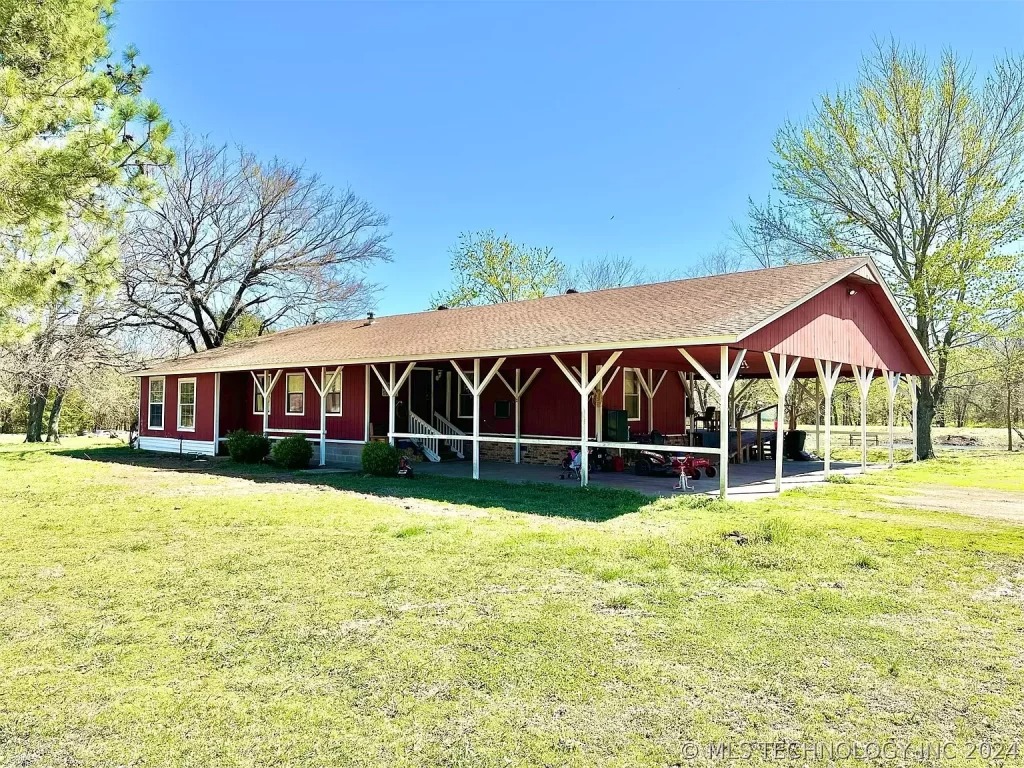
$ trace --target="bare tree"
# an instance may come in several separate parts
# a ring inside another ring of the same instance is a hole
[[[725,246],[720,245],[702,256],[684,272],[686,277],[693,278],[731,273],[741,271],[750,267],[751,263],[744,253],[738,251]]]
[[[373,262],[389,260],[387,218],[350,190],[337,193],[304,169],[275,159],[264,163],[243,148],[216,146],[203,139],[186,135],[177,151],[178,165],[159,172],[165,194],[155,206],[134,211],[122,240],[122,293],[126,309],[122,327],[156,326],[177,336],[191,351],[220,347],[241,317],[259,317],[259,333],[278,327],[351,317],[373,306],[377,288],[366,281],[362,271]]]
[[[650,282],[654,279],[648,271],[628,257],[617,255],[607,255],[586,260],[578,266],[567,270],[563,278],[561,291],[572,289],[580,291],[590,291],[636,285]]]

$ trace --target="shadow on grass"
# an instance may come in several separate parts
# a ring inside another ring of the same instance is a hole
[[[302,483],[361,493],[387,499],[414,498],[489,509],[499,508],[511,511],[600,523],[636,511],[654,501],[655,497],[626,489],[599,488],[540,483],[515,483],[491,480],[476,480],[421,474],[412,479],[380,478],[353,472],[322,473],[283,470],[272,465],[239,465],[223,457],[203,458],[133,450],[125,446],[97,447],[53,451],[54,455],[93,461],[115,463],[169,471],[241,478],[260,483]]]

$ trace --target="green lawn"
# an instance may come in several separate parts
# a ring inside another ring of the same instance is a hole
[[[966,756],[969,743],[1024,740],[1024,525],[899,506],[893,499],[939,483],[1024,495],[1024,455],[961,455],[751,504],[726,505],[698,498],[652,501],[632,493],[421,478],[401,483],[341,475],[282,474],[264,468],[245,478],[228,464],[147,458],[94,441],[70,441],[70,453],[0,442],[0,766],[188,765],[193,766],[665,766],[690,763],[688,743],[746,740],[956,742],[956,758],[941,765],[980,765]],[[786,764],[755,758],[742,765]]]

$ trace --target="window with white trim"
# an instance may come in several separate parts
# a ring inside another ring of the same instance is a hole
[[[329,370],[325,370],[323,383],[325,400],[325,410],[328,415],[342,415],[342,399],[341,395],[342,371],[338,371],[335,377],[335,371]]]
[[[149,379],[148,388],[148,428],[152,430],[163,430],[164,426],[165,377],[153,377]]]
[[[196,401],[196,379],[178,379],[178,418],[177,425],[179,431],[194,431],[195,427]]]
[[[457,410],[457,418],[461,418],[469,419],[473,418],[473,396],[471,392],[459,376],[458,383]]]
[[[269,375],[260,373],[255,375],[255,379],[253,383],[253,411],[254,415],[262,415],[264,411],[264,396],[261,390],[265,390],[271,380]]]
[[[306,373],[291,373],[286,375],[286,413],[289,415],[304,415],[305,386]]]
[[[638,421],[640,418],[640,388],[635,370],[630,368],[623,369],[623,406],[627,413],[627,419],[630,421]]]

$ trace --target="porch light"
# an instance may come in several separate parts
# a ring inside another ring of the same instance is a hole
[[[849,296],[854,296],[857,294],[857,290],[853,288],[851,288],[847,291]]]

